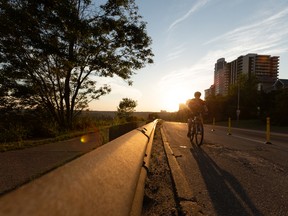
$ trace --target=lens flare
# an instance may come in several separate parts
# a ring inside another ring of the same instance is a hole
[[[80,139],[81,143],[85,143],[89,141],[89,137],[87,135],[83,135]]]

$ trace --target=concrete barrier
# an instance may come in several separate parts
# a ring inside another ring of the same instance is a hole
[[[154,132],[157,120],[144,126],[134,130],[112,141],[97,149],[92,151],[73,161],[11,192],[0,197],[0,215],[30,215],[35,215],[39,216],[44,215],[70,215],[68,216],[91,215],[107,216],[116,215],[141,215],[142,201],[144,187],[143,176],[146,177],[146,170],[145,166],[148,164]]]
[[[118,138],[120,136],[124,135],[126,133],[130,132],[130,131],[135,129],[139,127],[140,126],[138,122],[129,122],[121,125],[117,125],[109,127],[109,141],[113,141],[111,140]]]

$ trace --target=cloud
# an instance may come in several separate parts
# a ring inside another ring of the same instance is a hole
[[[198,0],[192,7],[188,12],[181,17],[176,20],[169,26],[168,31],[170,31],[177,26],[177,25],[185,20],[190,17],[193,13],[201,8],[206,5],[209,1],[210,0]]]
[[[180,68],[176,71],[172,71],[162,78],[159,82],[159,89],[163,92],[171,87],[187,89],[196,89],[203,90],[203,86],[209,87],[213,83],[214,65],[218,59],[223,57],[228,61],[232,61],[241,55],[245,55],[248,53],[252,53],[276,55],[283,53],[287,53],[288,49],[288,24],[287,20],[288,12],[288,7],[281,10],[266,18],[261,17],[256,21],[254,23],[242,26],[212,39],[203,45],[209,45],[209,52],[195,63],[186,68]],[[178,51],[169,55],[172,57],[177,57]],[[174,26],[179,22],[180,18],[172,27]],[[181,20],[188,15],[186,14]]]
[[[108,77],[97,77],[93,78],[97,81],[98,88],[102,85],[106,84],[110,86],[112,90],[109,94],[102,97],[101,96],[99,100],[93,100],[89,105],[89,109],[93,110],[116,111],[120,101],[124,98],[130,98],[137,101],[138,102],[142,97],[143,96],[141,91],[136,88],[132,86],[130,86],[121,78],[117,76],[112,77],[114,78]]]
[[[113,78],[109,77],[97,77],[96,80],[99,85],[101,85],[106,84],[110,86],[112,90],[110,94],[108,95],[115,95],[115,96],[124,98],[125,97],[131,98],[136,100],[142,97],[142,92],[132,86],[129,86],[123,79],[118,76],[114,76]]]
[[[169,53],[166,60],[169,61],[179,58],[181,55],[185,50],[186,49],[184,44],[178,46],[173,50],[171,50],[173,51]]]
[[[171,89],[176,88],[183,89],[183,91],[191,91],[191,89],[195,89],[193,91],[199,90],[203,90],[203,85],[207,86],[204,88],[209,88],[211,84],[211,82],[213,78],[213,72],[214,74],[213,67],[214,63],[211,59],[204,57],[198,63],[186,68],[179,68],[178,70],[172,71],[166,75],[161,78],[158,84],[159,88],[159,90],[163,92],[167,91],[167,89]]]
[[[287,20],[288,12],[288,8],[285,8],[275,13],[269,17],[264,19],[260,16],[260,20],[253,23],[235,29],[212,39],[204,43],[204,45],[214,46],[213,45],[221,44],[223,48],[223,53],[225,56],[234,58],[242,54],[251,52],[256,53],[267,53],[275,55],[279,55],[280,53],[287,52],[288,46],[288,25]]]

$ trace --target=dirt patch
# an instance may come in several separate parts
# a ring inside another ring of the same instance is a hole
[[[177,201],[175,197],[173,181],[172,182],[171,174],[166,155],[164,149],[160,130],[161,124],[158,124],[156,128],[153,143],[150,161],[149,173],[146,179],[145,190],[142,213],[143,216],[160,215],[181,215],[178,206]]]

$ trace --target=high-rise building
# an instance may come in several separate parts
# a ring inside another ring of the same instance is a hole
[[[215,86],[213,85],[211,85],[210,88],[205,90],[205,98],[204,96],[205,100],[207,97],[215,95]]]
[[[277,56],[264,55],[252,54],[246,54],[248,55],[238,57],[237,59],[231,62],[230,67],[230,82],[231,84],[235,84],[240,74],[245,74],[248,78],[252,76],[254,76],[258,79],[259,83],[258,86],[263,90],[270,89],[270,87],[274,84],[278,77],[278,73],[279,57]]]
[[[240,56],[236,59],[228,63],[225,60],[225,58],[218,59],[214,69],[214,83],[215,95],[227,95],[229,90],[229,86],[237,83],[238,79],[241,74],[245,74],[249,79],[251,76],[255,76],[259,80],[258,87],[259,90],[268,91],[271,87],[276,81],[278,77],[279,56],[262,55],[254,54],[248,54],[244,56]]]
[[[225,58],[222,58],[218,59],[214,69],[214,78],[215,94],[218,95],[218,94],[222,95],[226,95],[228,94],[229,82],[229,72],[227,69],[227,63],[225,60]]]

